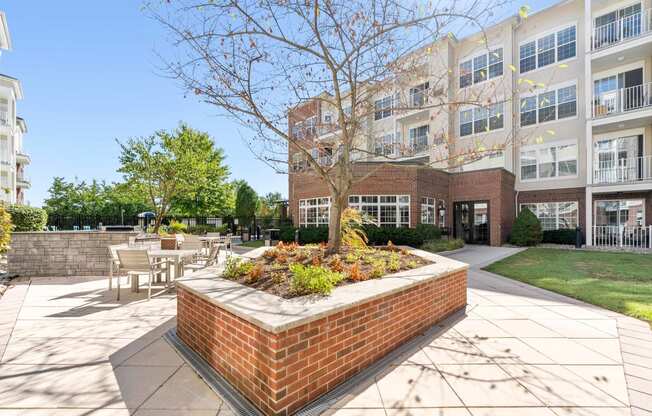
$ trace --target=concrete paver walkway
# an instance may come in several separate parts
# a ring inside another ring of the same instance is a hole
[[[480,266],[515,252],[514,248],[469,247],[450,256],[470,263],[467,314],[432,335],[423,336],[416,348],[409,349],[384,372],[356,386],[349,396],[335,405],[328,413],[344,416],[493,416],[564,416],[569,415],[590,416],[652,415],[652,333],[646,323],[479,270]],[[232,411],[195,375],[160,336],[175,324],[176,302],[173,294],[163,294],[147,302],[144,294],[126,294],[119,304],[106,289],[106,279],[41,279],[10,289],[0,302],[0,415],[190,415],[232,415]]]

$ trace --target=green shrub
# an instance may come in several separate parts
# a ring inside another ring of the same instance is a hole
[[[203,235],[209,232],[219,232],[222,234],[226,234],[228,230],[228,224],[224,224],[220,226],[208,225],[196,225],[188,227],[186,232],[190,234],[199,235]]]
[[[440,228],[434,225],[428,224],[417,224],[416,228],[417,234],[424,240],[422,241],[439,240],[441,237],[441,232]]]
[[[11,205],[7,211],[11,216],[11,220],[14,226],[14,231],[41,231],[46,227],[48,216],[46,211],[40,208],[21,205]]]
[[[439,252],[455,250],[463,247],[465,242],[461,239],[438,239],[434,240],[426,241],[421,247],[421,249],[427,251],[435,253]]]
[[[225,268],[223,273],[223,277],[233,280],[243,276],[249,273],[254,267],[253,262],[243,260],[242,258],[236,257],[229,257],[226,262]]]
[[[533,213],[527,208],[523,208],[517,217],[512,228],[511,237],[511,243],[518,246],[534,246],[542,242],[543,236],[541,224],[539,220],[534,213]]]
[[[179,234],[184,233],[187,229],[188,228],[186,224],[174,220],[172,221],[171,221],[168,227],[168,231],[171,233],[175,234]]]
[[[280,227],[279,236],[280,241],[287,242],[285,243],[294,242],[295,240],[295,233],[296,227],[295,227],[288,225],[284,225]]]
[[[344,275],[338,272],[334,272],[327,268],[319,266],[308,266],[298,263],[294,263],[289,266],[289,269],[292,273],[292,278],[291,285],[292,291],[299,295],[317,294],[326,295],[330,294],[335,285],[344,279]]]
[[[543,243],[556,244],[567,244],[574,245],[576,241],[576,233],[575,229],[560,229],[556,230],[543,230]]]
[[[11,216],[7,210],[4,204],[0,204],[0,253],[6,252],[9,246],[11,239],[11,234],[13,227],[11,220]]]

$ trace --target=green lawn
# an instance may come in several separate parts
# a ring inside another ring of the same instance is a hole
[[[244,242],[240,245],[244,247],[256,248],[264,246],[264,240],[252,240],[250,241]]]
[[[492,264],[484,269],[485,270],[594,304],[615,311],[652,322],[652,254],[612,253],[585,251],[575,251],[540,248],[531,248],[522,252]]]

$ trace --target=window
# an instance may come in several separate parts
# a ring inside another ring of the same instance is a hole
[[[418,127],[409,129],[409,142],[411,150],[415,152],[425,151],[428,147],[428,143],[429,125],[424,125]]]
[[[577,116],[577,108],[576,85],[572,85],[554,90],[543,92],[536,95],[521,98],[520,103],[520,125],[523,127],[539,123]]]
[[[386,156],[393,155],[397,149],[395,149],[394,135],[390,133],[391,134],[386,134],[375,138],[374,149],[375,147],[375,155]]]
[[[410,97],[410,107],[421,107],[427,103],[427,98],[429,86],[429,82],[427,82],[416,86],[410,89],[409,93]]]
[[[503,128],[504,124],[504,103],[498,103],[484,107],[477,107],[473,109],[460,111],[460,136],[464,136],[482,133]]]
[[[9,108],[8,104],[9,104],[8,100],[5,98],[0,98],[0,125],[9,125]]]
[[[503,75],[503,47],[494,49],[460,63],[460,78],[459,80],[460,88],[464,88],[473,84],[482,82],[492,78],[498,77]]]
[[[522,150],[520,156],[521,180],[530,180],[548,178],[577,176],[577,144],[554,144],[556,145],[538,146],[532,147]]]
[[[543,230],[574,229],[578,223],[578,202],[546,202],[544,203],[525,203],[520,205],[521,209],[526,208],[530,209],[537,217],[541,222]]]
[[[322,198],[303,199],[299,201],[299,225],[303,227],[314,226],[325,226],[329,224],[330,202],[330,197],[320,197]]]
[[[375,101],[375,107],[374,120],[380,120],[392,116],[392,109],[393,99],[391,95],[386,97]]]
[[[644,226],[644,200],[613,200],[609,201],[601,200],[595,202],[595,211],[596,225],[601,226]]]
[[[436,209],[435,202],[435,198],[423,197],[421,200],[421,224],[435,224]]]
[[[305,120],[305,130],[306,134],[310,135],[314,135],[316,132],[317,120],[317,116],[311,116]]]
[[[292,155],[292,170],[296,172],[297,171],[301,171],[304,167],[306,164],[304,159],[303,154],[297,152]]]
[[[401,227],[408,227],[410,223],[410,195],[353,195],[349,197],[349,206],[360,211],[368,216],[380,226]]]
[[[324,122],[325,124],[329,124],[332,123],[332,114],[328,113],[325,113],[324,116]]]
[[[473,63],[471,59],[460,64],[460,81],[459,79],[460,88],[465,88],[473,83],[472,77],[473,67]]]
[[[519,46],[520,72],[524,73],[565,60],[572,58],[576,56],[576,26],[573,25],[556,32],[541,37],[535,40],[523,44]]]

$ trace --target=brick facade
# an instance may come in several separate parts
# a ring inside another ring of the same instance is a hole
[[[564,188],[566,189],[544,190],[530,191],[518,193],[518,203],[520,209],[520,204],[527,203],[563,202],[578,202],[578,222],[584,235],[586,224],[586,193],[585,188]]]
[[[266,415],[289,415],[333,388],[452,313],[466,306],[467,272],[462,270],[424,281],[411,287],[333,313],[278,333],[273,333],[237,316],[180,285],[178,292],[177,333],[182,340],[202,357]]]
[[[421,197],[431,197],[446,201],[447,212],[446,221],[448,227],[453,227],[454,215],[453,216],[454,203],[460,201],[488,201],[490,211],[491,245],[499,245],[507,240],[515,215],[514,175],[503,169],[494,169],[457,173],[449,173],[439,170],[411,164],[397,164],[359,163],[355,165],[354,177],[367,177],[354,185],[350,194],[373,195],[410,195],[410,226],[414,228],[421,220]],[[290,174],[289,185],[289,197],[290,214],[297,225],[299,216],[298,210],[299,200],[330,195],[328,188],[318,176],[310,172]]]

